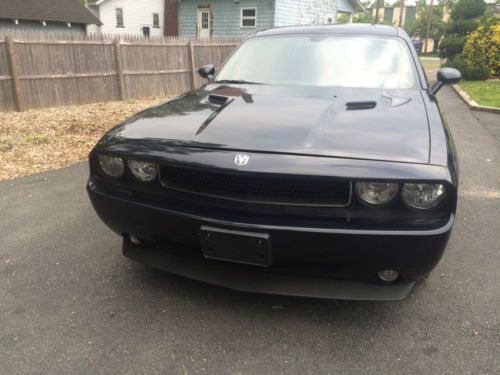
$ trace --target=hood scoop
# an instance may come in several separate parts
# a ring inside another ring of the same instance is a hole
[[[210,94],[208,97],[208,101],[214,104],[223,105],[227,102],[229,98],[226,96]]]
[[[354,102],[347,102],[346,105],[346,109],[349,110],[357,110],[372,109],[376,107],[377,103],[374,101],[358,101]]]
[[[391,101],[391,106],[393,107],[397,107],[405,104],[411,101],[411,99],[409,98],[401,97],[397,97],[393,96],[389,93],[386,90],[382,95],[382,97]]]

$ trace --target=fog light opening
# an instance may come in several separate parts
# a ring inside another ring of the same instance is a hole
[[[391,283],[395,281],[396,281],[399,276],[399,272],[398,272],[394,270],[381,270],[383,271],[379,271],[377,275],[378,275],[379,279],[387,283]]]
[[[130,242],[136,245],[140,245],[141,243],[141,241],[137,237],[133,235],[129,235]]]

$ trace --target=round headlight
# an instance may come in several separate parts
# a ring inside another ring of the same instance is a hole
[[[121,177],[124,173],[124,164],[122,158],[106,155],[98,155],[98,161],[101,168],[107,175],[117,178]]]
[[[157,173],[156,164],[152,163],[132,160],[128,160],[128,166],[133,175],[139,180],[143,182],[149,182],[155,179]]]
[[[391,201],[397,194],[400,186],[396,183],[378,182],[357,182],[355,186],[358,197],[364,202],[370,205],[383,205]]]
[[[402,197],[405,203],[409,206],[418,209],[429,209],[438,205],[443,199],[447,189],[441,184],[432,184],[410,183],[404,183],[402,190]]]

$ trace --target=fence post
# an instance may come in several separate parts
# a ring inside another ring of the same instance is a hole
[[[191,41],[189,41],[189,50],[190,60],[191,80],[191,88],[194,89],[195,89],[196,85],[196,80],[195,82],[196,77],[195,70],[194,49],[193,42]]]
[[[120,100],[125,100],[127,96],[126,93],[124,80],[123,69],[122,57],[120,45],[120,41],[117,37],[113,43],[114,47],[115,63],[117,74]]]
[[[20,91],[20,85],[17,67],[16,57],[14,47],[14,43],[11,36],[6,36],[7,57],[9,65],[9,72],[13,97],[14,101],[15,110],[19,112],[23,110]]]

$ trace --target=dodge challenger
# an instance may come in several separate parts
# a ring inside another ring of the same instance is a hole
[[[457,203],[458,169],[453,141],[435,97],[442,85],[460,81],[460,72],[450,68],[439,69],[436,83],[430,86],[408,35],[399,28],[377,25],[320,25],[275,28],[257,32],[245,39],[220,68],[205,64],[198,73],[208,80],[203,86],[134,115],[105,134],[89,155],[90,173],[87,188],[93,206],[104,223],[123,238],[123,254],[128,258],[165,271],[220,286],[250,292],[338,299],[397,300],[406,298],[418,281],[428,276],[444,252],[454,222]]]

